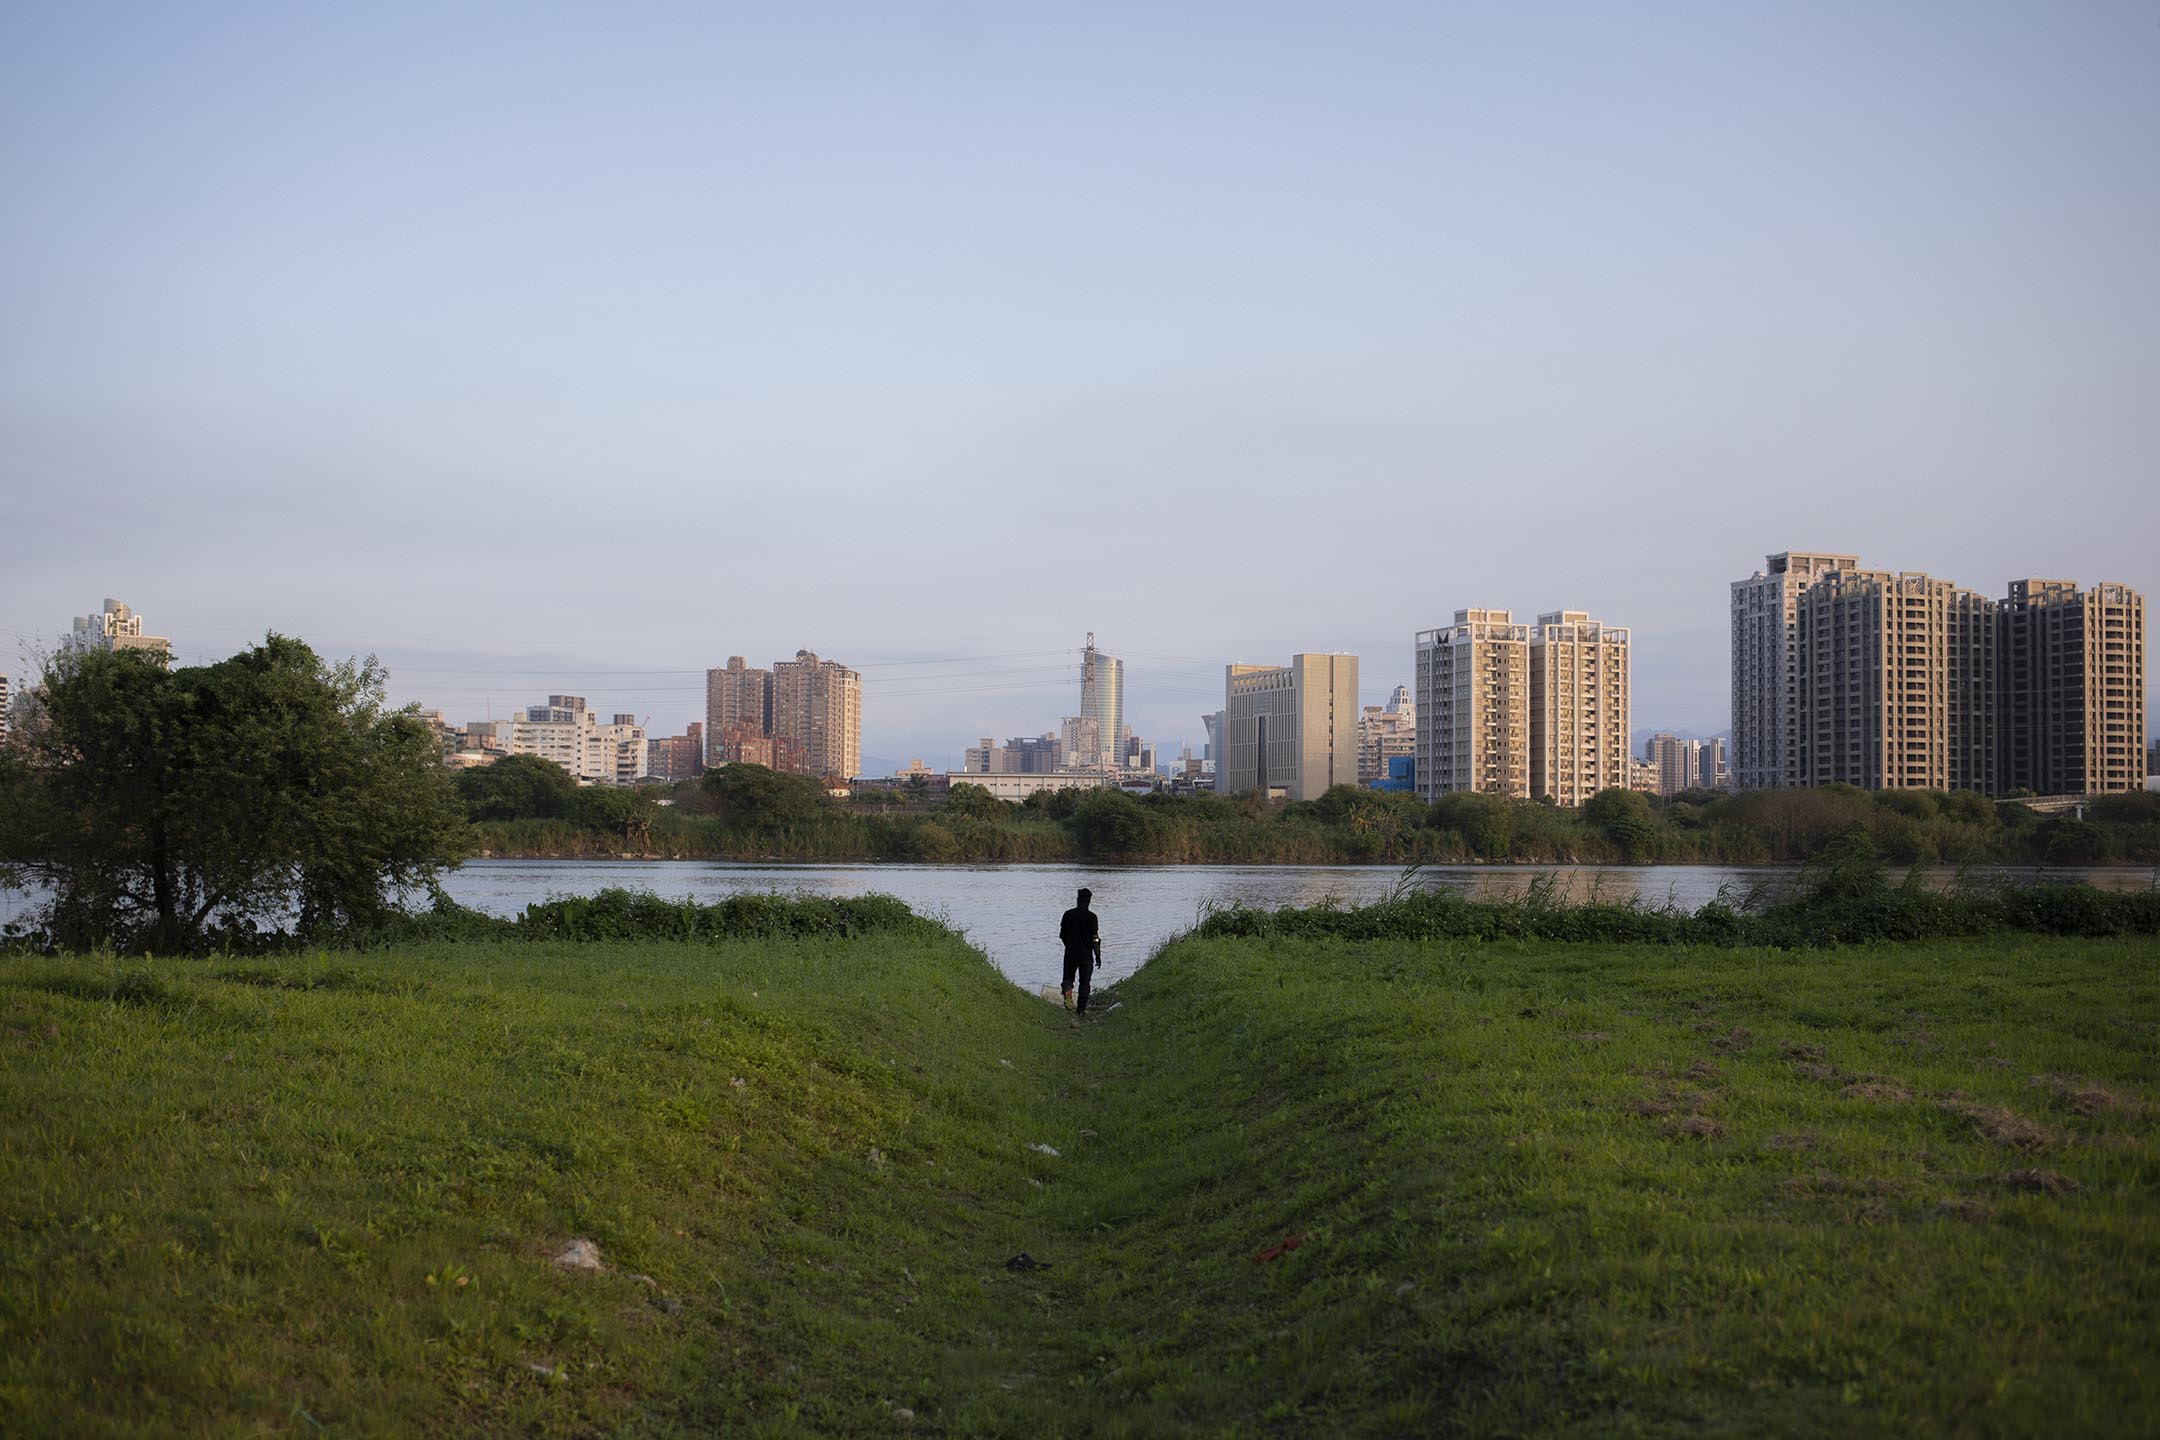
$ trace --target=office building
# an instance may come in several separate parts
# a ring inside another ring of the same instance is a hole
[[[1797,784],[1797,752],[1789,721],[1795,709],[1797,668],[1794,652],[1796,610],[1800,597],[1823,575],[1858,569],[1856,555],[1782,551],[1766,557],[1765,569],[1731,585],[1731,676],[1732,776],[1741,789]]]
[[[1458,609],[1452,625],[1422,632],[1416,636],[1417,793],[1428,802],[1443,794],[1464,791],[1529,798],[1530,789],[1530,627],[1513,621],[1510,611],[1487,609]]]
[[[2043,795],[2129,792],[2142,789],[2149,762],[2143,751],[2147,719],[2143,597],[2125,585],[2102,583],[2084,591],[2071,581],[2028,579],[2013,581],[2001,608],[2004,709],[2003,789],[2022,788]]]
[[[170,658],[169,639],[145,634],[143,618],[120,600],[107,598],[100,613],[74,618],[72,629],[72,642],[77,649],[94,648],[112,651],[139,650]]]
[[[1560,611],[1541,615],[1529,643],[1529,796],[1549,800],[1561,806],[1578,807],[1602,789],[1626,787],[1628,780],[1630,717],[1630,630],[1597,622],[1582,611]]]
[[[718,750],[724,736],[744,737],[741,727],[749,725],[751,734],[760,737],[772,734],[772,676],[769,670],[748,668],[742,656],[731,656],[725,668],[706,671],[706,713],[703,732],[708,744],[707,765],[712,766],[727,763]]]
[[[1358,722],[1358,784],[1373,787],[1388,779],[1390,759],[1414,755],[1416,743],[1416,705],[1407,686],[1397,685],[1385,706],[1363,707]]]
[[[860,769],[861,674],[837,663],[820,659],[814,652],[799,650],[794,660],[777,662],[772,668],[770,733],[778,741],[787,742],[799,751],[804,772],[838,782],[854,778]]]
[[[1285,666],[1231,665],[1226,668],[1225,704],[1215,784],[1219,794],[1258,790],[1293,800],[1314,800],[1333,785],[1354,785],[1357,777],[1358,658],[1340,654],[1298,654]]]
[[[1714,737],[1701,742],[1696,754],[1696,766],[1694,784],[1697,788],[1722,791],[1731,787],[1731,781],[1727,761],[1727,741],[1721,737]]]
[[[1094,634],[1089,632],[1083,654],[1080,720],[1091,723],[1092,749],[1085,751],[1067,750],[1066,763],[1074,768],[1098,766],[1115,769],[1121,767],[1121,744],[1126,733],[1124,715],[1123,661],[1097,650]]]
[[[1051,733],[1036,737],[1014,737],[1000,745],[994,743],[991,737],[983,737],[979,746],[967,748],[963,770],[972,774],[1039,774],[1056,772],[1060,767],[1062,743],[1056,733]]]

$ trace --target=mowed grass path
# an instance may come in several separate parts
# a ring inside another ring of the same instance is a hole
[[[1183,941],[1109,995],[1119,1006],[1078,1031],[955,941],[883,936],[846,942],[450,947],[242,963],[0,959],[0,1432],[12,1435],[323,1434],[2150,1434],[2160,1427],[2160,1096],[2160,985],[2150,944],[2023,939],[1789,954],[1650,947]],[[550,1257],[573,1236],[598,1241],[608,1273],[565,1274]],[[1024,1249],[1050,1269],[1005,1268]]]

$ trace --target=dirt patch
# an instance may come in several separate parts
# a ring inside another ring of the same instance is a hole
[[[1707,1140],[1716,1138],[1724,1133],[1721,1124],[1706,1116],[1695,1114],[1678,1120],[1666,1126],[1663,1133],[1669,1137]]]
[[[1778,1188],[1784,1194],[1797,1197],[1854,1196],[1876,1199],[1900,1197],[1906,1193],[1906,1184],[1901,1181],[1871,1178],[1848,1178],[1820,1168],[1808,1175],[1790,1177],[1780,1182]]]
[[[1638,1097],[1627,1102],[1627,1109],[1634,1114],[1646,1116],[1661,1116],[1670,1114],[1674,1107],[1670,1101],[1662,1098],[1643,1099]]]
[[[2048,1170],[2032,1168],[1998,1174],[1988,1177],[1988,1183],[1998,1187],[2022,1193],[2060,1195],[2077,1193],[2082,1187],[2074,1178]]]
[[[1710,1042],[1713,1047],[1727,1053],[1740,1053],[1749,1048],[1753,1041],[1753,1033],[1744,1027],[1734,1026],[1720,1033],[1715,1022],[1704,1021],[1693,1027],[1696,1032],[1710,1036]]]
[[[1992,1218],[1992,1211],[1980,1201],[1967,1197],[1960,1196],[1941,1201],[1933,1207],[1933,1213],[1939,1217],[1978,1223]]]
[[[2031,1084],[2047,1090],[2056,1104],[2080,1116],[2092,1116],[2109,1112],[2126,1111],[2134,1108],[2129,1100],[2104,1086],[2075,1078],[2056,1075],[2036,1075],[2031,1078]]]
[[[2054,1139],[2046,1128],[2005,1108],[1984,1106],[1961,1100],[1944,1100],[1938,1107],[1945,1112],[1966,1120],[1981,1134],[1995,1143],[2009,1148],[2030,1149],[2045,1148]]]
[[[1840,1092],[1844,1098],[1857,1099],[1878,1103],[1889,1104],[1910,1102],[1913,1097],[1911,1090],[1898,1082],[1880,1077],[1867,1077],[1847,1085]]]
[[[1845,1078],[1842,1072],[1830,1065],[1815,1063],[1801,1063],[1794,1067],[1796,1072],[1804,1078],[1820,1082],[1833,1083]]]
[[[1781,1053],[1789,1059],[1820,1062],[1827,1058],[1825,1048],[1819,1044],[1789,1042],[1782,1046]]]
[[[1577,1033],[1574,1038],[1581,1044],[1593,1046],[1609,1043],[1611,1036],[1605,1032],[1595,1031]]]
[[[1817,1138],[1809,1135],[1796,1135],[1774,1134],[1765,1141],[1765,1148],[1773,1151],[1790,1152],[1801,1152],[1816,1149],[1820,1143]]]
[[[1685,1071],[1685,1077],[1700,1081],[1713,1080],[1721,1077],[1723,1072],[1719,1066],[1707,1060],[1698,1060]]]

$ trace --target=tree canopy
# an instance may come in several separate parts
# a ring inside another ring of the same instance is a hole
[[[559,819],[570,815],[580,790],[575,780],[561,765],[536,755],[507,755],[489,764],[458,773],[454,781],[459,796],[472,820]]]
[[[777,771],[751,763],[731,763],[707,772],[702,783],[723,822],[738,828],[775,828],[810,821],[828,806],[824,785],[814,778]]]
[[[48,896],[41,921],[55,943],[188,953],[286,926],[311,937],[380,920],[401,888],[425,884],[464,851],[465,823],[435,740],[415,712],[384,709],[382,672],[373,660],[327,665],[297,639],[271,634],[262,644],[216,664],[175,669],[139,651],[66,650],[49,664],[41,688],[42,723],[0,772],[0,864],[42,883]]]

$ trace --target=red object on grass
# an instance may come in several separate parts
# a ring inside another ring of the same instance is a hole
[[[1285,1235],[1281,1241],[1257,1254],[1254,1258],[1254,1263],[1267,1263],[1299,1248],[1309,1240],[1310,1236],[1305,1231]]]

